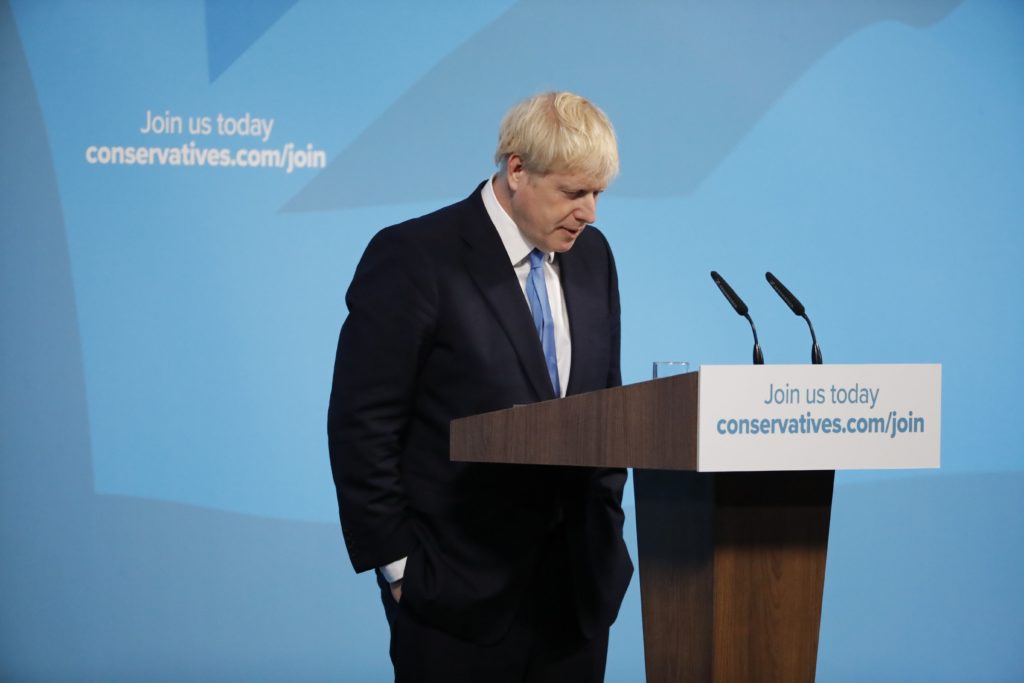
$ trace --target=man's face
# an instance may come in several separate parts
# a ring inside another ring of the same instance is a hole
[[[525,169],[517,156],[513,155],[509,158],[508,181],[512,191],[510,215],[528,240],[545,252],[567,252],[586,225],[596,220],[596,207],[598,196],[605,188],[605,184],[587,175],[554,172],[543,175],[532,174]]]

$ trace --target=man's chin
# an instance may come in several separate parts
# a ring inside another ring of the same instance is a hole
[[[583,230],[576,231],[575,233],[565,230],[560,230],[556,240],[552,247],[552,251],[559,253],[563,253],[569,250],[575,243],[582,231]]]

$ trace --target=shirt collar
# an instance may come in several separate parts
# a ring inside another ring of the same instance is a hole
[[[529,242],[515,223],[498,201],[493,186],[496,177],[491,177],[484,185],[481,191],[481,196],[486,210],[497,231],[510,260],[513,266],[518,265],[528,258],[531,251],[535,248],[533,244]],[[554,253],[545,253],[545,260],[551,264],[554,259]]]

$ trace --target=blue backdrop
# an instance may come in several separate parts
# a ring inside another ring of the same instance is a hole
[[[716,291],[707,271],[722,271],[752,307],[768,362],[807,362],[807,332],[762,280],[765,269],[774,271],[807,304],[828,362],[942,362],[944,382],[943,466],[939,472],[841,473],[837,478],[818,664],[819,681],[1003,681],[1024,679],[1024,461],[1020,439],[1024,191],[1024,4],[1007,0],[716,2],[517,1],[341,3],[287,0],[137,3],[14,0],[0,4],[0,548],[0,678],[7,680],[389,680],[386,627],[372,577],[354,575],[342,548],[326,450],[325,413],[337,330],[345,314],[343,294],[362,249],[377,229],[459,199],[490,173],[497,123],[509,104],[545,88],[578,90],[607,110],[621,137],[622,174],[602,200],[598,221],[617,253],[623,300],[623,367],[626,381],[645,380],[654,358],[741,364],[750,358],[749,332]],[[641,681],[643,668],[638,588],[634,581],[611,639],[608,681]],[[635,554],[631,494],[627,536]]]

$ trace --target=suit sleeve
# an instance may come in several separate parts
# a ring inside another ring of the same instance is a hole
[[[338,499],[341,524],[350,559],[357,572],[383,566],[408,555],[416,545],[401,477],[401,452],[411,419],[418,371],[429,344],[435,312],[436,289],[426,270],[424,253],[414,248],[400,229],[392,228],[379,232],[370,243],[358,265],[345,299],[350,312],[340,332],[328,413],[328,436],[331,466]]]
[[[587,569],[576,574],[574,586],[585,632],[594,625],[606,627],[614,621],[633,570],[623,536],[624,516],[621,504],[627,473],[624,468],[595,468],[590,470],[580,490],[584,497],[572,507],[574,512],[568,515],[574,529],[569,535],[570,545],[578,565]],[[610,356],[607,372],[607,387],[621,386],[620,355],[620,308],[616,269],[610,248],[605,243],[608,282],[607,286],[608,328]]]
[[[607,387],[616,387],[621,386],[620,354],[621,350],[621,321],[620,302],[616,266],[610,247],[608,247],[609,295],[609,324],[610,346],[610,358]]]
[[[607,382],[607,388],[621,386],[620,348],[621,344],[621,319],[620,304],[616,266],[610,247],[605,240],[608,262],[608,293],[610,349],[610,357]],[[619,529],[620,535],[623,522],[621,504],[623,490],[627,477],[626,469],[618,468],[598,469],[594,472],[598,498],[602,500],[606,508],[605,512],[611,515]]]

